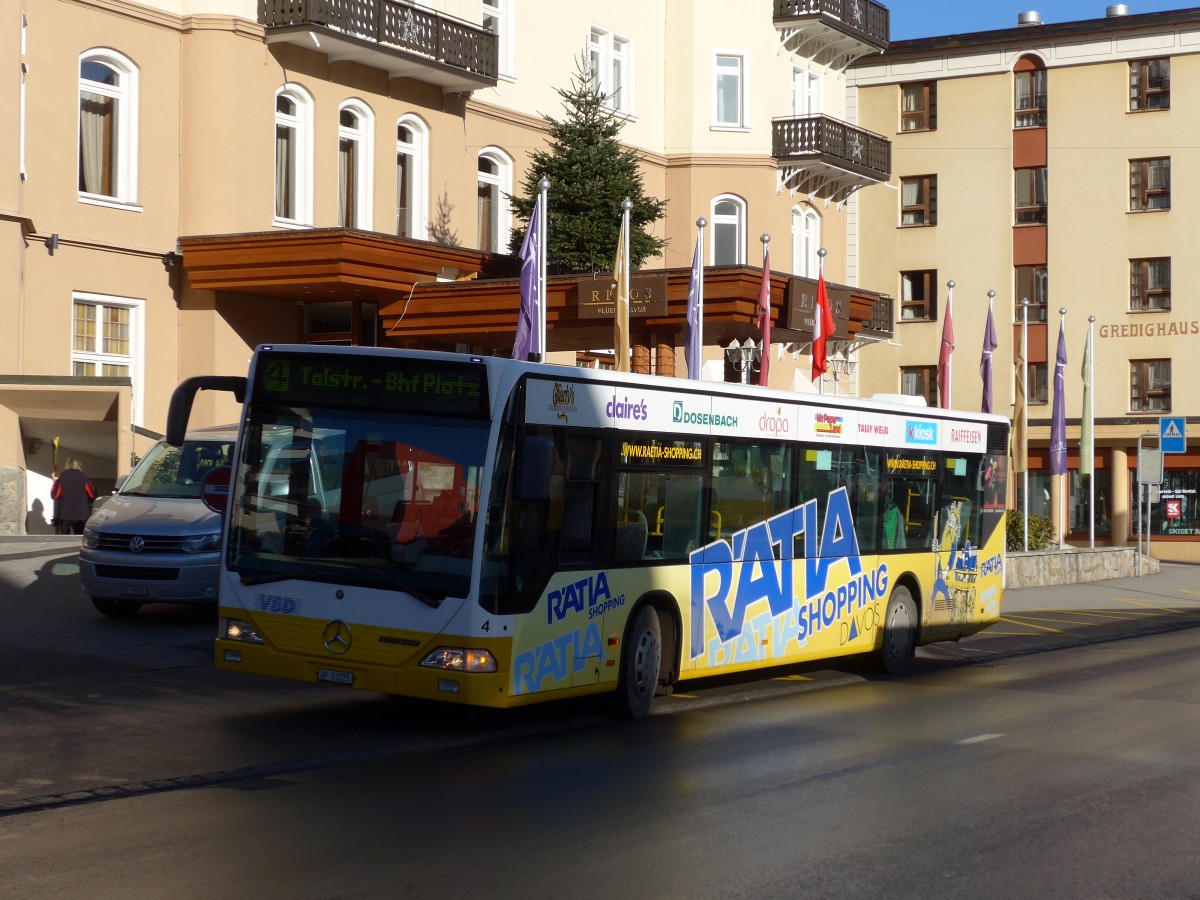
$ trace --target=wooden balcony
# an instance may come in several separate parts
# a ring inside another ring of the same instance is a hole
[[[886,50],[889,44],[890,14],[887,8],[872,0],[774,0],[774,23],[782,46],[787,52],[842,72],[858,57]]]
[[[863,321],[860,333],[861,337],[883,340],[892,338],[894,334],[894,301],[892,297],[884,295],[878,297],[875,301],[869,317]]]
[[[843,202],[859,188],[888,181],[891,174],[891,142],[882,136],[825,115],[804,116],[773,119],[772,154],[779,166],[781,184],[790,190],[804,192],[838,203]]]
[[[496,85],[498,72],[498,36],[479,26],[397,0],[259,0],[259,22],[265,27],[267,44],[286,43],[322,53],[332,61],[351,61],[384,70],[393,78],[405,77],[440,86],[445,93],[463,93]]]

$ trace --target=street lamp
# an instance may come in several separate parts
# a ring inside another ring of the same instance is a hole
[[[752,338],[746,338],[744,342],[740,344],[734,339],[725,349],[726,357],[729,363],[740,376],[740,383],[749,384],[748,376],[760,366],[761,362],[762,349]]]

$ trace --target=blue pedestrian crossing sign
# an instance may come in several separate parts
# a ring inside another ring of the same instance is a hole
[[[1160,450],[1164,453],[1186,453],[1186,421],[1184,417],[1160,417]]]

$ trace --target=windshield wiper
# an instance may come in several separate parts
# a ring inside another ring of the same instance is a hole
[[[432,596],[391,572],[379,569],[325,561],[326,563],[359,572],[367,572],[380,577],[376,579],[404,591],[422,603],[434,609],[439,609],[445,598],[437,598]],[[310,571],[302,572],[261,572],[247,573],[239,572],[240,583],[244,586],[261,585],[295,579],[334,583],[343,583],[341,578]]]

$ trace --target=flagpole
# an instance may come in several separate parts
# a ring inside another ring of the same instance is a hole
[[[538,181],[539,195],[537,202],[541,205],[538,226],[538,250],[537,273],[539,308],[539,348],[542,363],[547,361],[547,308],[548,302],[546,282],[546,267],[547,255],[545,239],[546,232],[547,196],[551,181],[545,175]]]
[[[827,250],[823,246],[818,248],[817,252],[818,258],[819,278],[823,278],[823,265],[824,259],[827,254]],[[818,383],[818,391],[820,395],[824,395],[824,371],[822,371],[820,380]],[[814,302],[814,334],[816,327],[816,318],[822,314],[818,304]],[[815,353],[815,346],[813,350]]]
[[[952,409],[952,374],[953,344],[951,344],[950,352],[947,357],[945,371],[945,401],[943,409]],[[956,285],[955,280],[951,279],[946,284],[948,289],[946,314],[948,323],[952,323],[953,291]]]
[[[1095,549],[1095,478],[1094,405],[1095,400],[1094,387],[1094,359],[1092,355],[1094,349],[1093,340],[1094,324],[1096,319],[1096,315],[1090,315],[1089,320],[1088,353],[1089,357],[1089,382],[1088,386],[1089,396],[1089,407],[1088,411],[1089,423],[1089,459],[1091,463],[1091,472],[1089,476],[1089,549]]]
[[[1022,298],[1022,304],[1022,399],[1026,417],[1028,416],[1028,342],[1027,331],[1029,298]],[[1029,487],[1027,426],[1022,436],[1023,444],[1022,453],[1026,460],[1023,475],[1023,552],[1029,552]]]
[[[1064,518],[1064,493],[1069,497],[1069,490],[1064,491],[1064,479],[1069,478],[1066,461],[1065,423],[1063,429],[1062,453],[1063,457],[1063,472],[1059,474],[1059,480],[1056,486],[1056,499],[1058,507],[1057,523],[1059,535],[1059,550],[1065,549]],[[1060,338],[1059,343],[1061,348],[1064,339],[1066,307],[1060,307]],[[1056,360],[1055,389],[1057,393],[1059,385],[1059,370],[1062,364]],[[1059,402],[1059,406],[1065,417],[1065,395]]]
[[[699,217],[696,222],[698,230],[697,247],[697,254],[699,258],[697,285],[697,326],[699,333],[698,339],[697,362],[698,371],[693,375],[689,371],[689,376],[702,381],[702,362],[704,342],[703,333],[704,311],[704,232],[708,223],[704,217]]]

